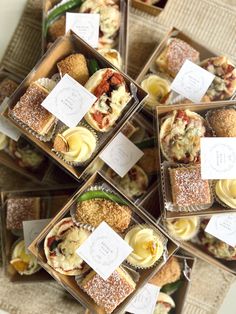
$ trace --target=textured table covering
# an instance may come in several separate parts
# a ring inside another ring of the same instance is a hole
[[[235,62],[236,50],[236,9],[227,4],[235,0],[227,0],[223,3],[219,0],[169,0],[167,7],[158,17],[149,16],[142,12],[132,9],[130,19],[130,39],[129,72],[132,76],[136,76],[164,34],[173,26],[180,28],[199,40],[208,47],[220,52],[228,54]],[[49,283],[38,283],[12,284],[0,274],[0,308],[12,314],[62,314],[66,313],[75,314],[83,313],[83,308],[66,295],[53,281]],[[233,280],[233,276],[198,260],[193,275],[192,286],[189,293],[184,311],[185,314],[215,314],[223,300]],[[39,57],[40,47],[40,23],[38,17],[40,1],[30,0],[24,15],[4,57],[4,66],[13,71],[18,70],[21,77],[27,74]],[[36,19],[31,13],[36,4]],[[30,42],[30,47],[24,44]],[[28,54],[28,59],[24,57]]]

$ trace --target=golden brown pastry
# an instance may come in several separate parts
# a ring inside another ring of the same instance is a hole
[[[82,85],[83,85],[88,81],[89,77],[89,73],[86,60],[84,56],[84,55],[77,53],[76,54],[72,54],[67,57],[56,64],[61,75],[63,76],[66,74],[68,74]]]
[[[48,34],[50,38],[50,40],[54,42],[57,38],[65,35],[66,19],[67,18],[63,15],[50,25],[48,29]]]
[[[233,108],[224,108],[222,109],[213,110],[209,113],[208,117],[208,121],[211,127],[215,133],[217,137],[236,137],[236,110]]]
[[[0,83],[0,104],[5,98],[6,97],[10,97],[13,92],[15,91],[18,86],[18,84],[12,80],[7,78],[4,78]]]

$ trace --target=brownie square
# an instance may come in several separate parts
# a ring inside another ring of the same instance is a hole
[[[173,168],[169,168],[170,182],[171,182],[172,200],[174,205],[184,206],[209,204],[211,201],[211,195],[210,186],[208,180],[201,179],[201,172],[200,165],[195,166]]]

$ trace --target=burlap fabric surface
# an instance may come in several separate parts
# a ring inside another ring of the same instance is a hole
[[[215,51],[221,52],[230,56],[232,60],[236,61],[236,8],[230,5],[236,5],[236,0],[169,0],[165,9],[157,18],[132,8],[130,18],[129,74],[135,77],[165,33],[173,26],[185,31],[191,36]],[[83,308],[64,293],[53,281],[46,283],[36,283],[12,284],[0,273],[0,308],[12,314],[58,314],[71,313],[79,314],[84,312]],[[7,69],[23,78],[36,62],[39,57],[40,51],[40,1],[29,0],[24,14],[3,59],[3,64]],[[233,280],[233,276],[198,259],[192,275],[192,283],[184,309],[184,314],[215,314],[222,302]],[[2,169],[3,173],[7,173],[5,169]],[[35,16],[31,15],[34,10]],[[2,179],[1,185],[5,183]]]

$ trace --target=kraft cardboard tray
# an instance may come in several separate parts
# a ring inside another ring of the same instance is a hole
[[[61,210],[29,247],[29,250],[37,257],[38,263],[73,296],[84,306],[89,309],[94,313],[103,314],[105,313],[103,309],[94,303],[94,301],[84,292],[79,288],[74,278],[75,277],[60,274],[47,264],[43,247],[44,239],[56,223],[57,223],[62,219],[70,215],[70,210],[75,204],[77,198],[90,187],[95,186],[100,186],[105,184],[107,190],[108,189],[126,201],[133,214],[132,216],[134,221],[138,221],[142,223],[148,224],[151,228],[156,229],[164,235],[168,240],[167,244],[168,258],[177,250],[178,246],[169,238],[167,234],[157,227],[153,225],[147,216],[137,207],[127,199],[112,186],[100,173],[96,173],[75,193],[71,199]],[[140,278],[137,284],[135,291],[122,302],[113,312],[115,314],[121,313],[136,294],[160,268],[164,263],[163,258],[157,265],[149,269],[143,270],[140,271]]]
[[[131,1],[132,7],[133,7],[139,10],[148,14],[156,17],[162,12],[162,8],[158,7],[158,3],[157,6],[150,5],[142,1],[137,0],[133,0]]]
[[[179,211],[167,210],[164,199],[166,196],[168,199],[171,199],[170,183],[167,176],[163,177],[166,172],[162,172],[161,185],[162,183],[162,194],[163,196],[161,200],[161,208],[163,208],[163,214],[165,219],[173,218],[177,218],[189,216],[202,216],[218,214],[223,214],[236,212],[236,208],[228,208],[224,207],[215,200],[210,208],[202,210],[188,211]],[[163,162],[165,162],[165,158],[161,152],[160,145],[160,138],[159,134],[160,126],[160,121],[163,116],[171,111],[180,109],[181,110],[189,109],[189,110],[201,114],[205,119],[205,114],[210,110],[220,108],[235,106],[236,101],[224,101],[220,102],[216,102],[193,104],[174,105],[164,106],[156,106],[157,120],[157,136],[159,151],[160,168],[162,168]]]
[[[53,217],[57,214],[60,208],[67,202],[69,198],[73,193],[75,189],[65,189],[59,188],[52,190],[35,188],[29,191],[27,189],[11,191],[7,191],[1,192],[1,213],[0,217],[1,229],[0,227],[2,244],[3,268],[4,272],[11,282],[21,282],[44,281],[52,278],[46,272],[41,269],[40,271],[34,274],[30,275],[22,275],[18,274],[10,263],[11,258],[12,248],[15,242],[23,239],[23,230],[17,234],[7,229],[6,225],[6,221],[7,211],[6,204],[8,199],[19,198],[25,198],[30,197],[39,198],[40,206],[40,219],[48,218]]]
[[[40,78],[45,77],[50,77],[57,72],[56,67],[57,62],[72,53],[79,52],[83,54],[88,58],[94,58],[98,61],[100,68],[115,68],[95,50],[72,32],[57,40],[37,64],[33,70],[32,70],[9,100],[7,109],[2,114],[12,123],[28,138],[38,146],[70,174],[79,180],[87,167],[74,167],[66,163],[52,151],[52,142],[42,142],[18,124],[8,115],[9,111],[15,106],[17,102],[24,93],[30,84]],[[133,115],[135,111],[141,107],[143,101],[147,95],[136,83],[125,74],[121,72],[128,86],[132,85],[135,90],[137,90],[137,99],[132,98],[126,106],[117,122],[110,131],[102,134],[99,139],[100,143],[99,147],[91,160],[92,161],[109,143],[128,119]]]
[[[117,43],[117,44],[114,48],[119,51],[120,54],[122,59],[123,64],[122,69],[125,73],[127,73],[128,51],[128,47],[129,25],[129,16],[130,4],[130,0],[116,0],[116,1],[119,6],[121,14],[121,18],[120,27]],[[44,30],[47,18],[47,13],[51,7],[52,4],[50,0],[43,0],[42,25],[42,50],[43,54],[46,50],[47,44],[47,39],[45,35],[45,31]],[[72,12],[77,8],[70,10],[68,10],[68,12]],[[76,13],[78,13],[77,10]]]
[[[220,56],[221,54],[217,52],[208,49],[196,41],[194,40],[184,32],[179,30],[176,28],[172,28],[171,30],[167,32],[162,41],[157,46],[153,53],[141,71],[136,78],[137,83],[140,84],[148,73],[154,73],[158,70],[155,64],[156,59],[158,58],[165,48],[166,48],[170,38],[177,38],[183,40],[195,49],[200,52],[200,61],[202,61],[206,59],[211,57]],[[151,110],[145,107],[146,111],[147,114],[155,117],[155,109]],[[157,101],[156,105],[160,105]],[[165,75],[164,71],[162,75]]]

